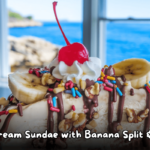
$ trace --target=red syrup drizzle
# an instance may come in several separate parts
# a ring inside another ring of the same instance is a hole
[[[59,63],[61,61],[65,62],[66,65],[71,66],[74,62],[75,61],[77,60],[80,64],[83,64],[84,62],[89,60],[89,55],[87,50],[85,46],[82,44],[75,42],[77,43],[70,44],[63,31],[59,22],[56,12],[56,8],[57,2],[53,2],[53,6],[54,12],[56,19],[56,20],[61,31],[67,45],[67,46],[61,48],[58,54],[58,59]]]

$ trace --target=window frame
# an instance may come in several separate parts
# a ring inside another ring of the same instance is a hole
[[[6,81],[1,79],[8,77],[8,73],[10,73],[9,58],[8,43],[8,30],[7,23],[8,19],[7,10],[7,4],[6,6],[7,1],[5,0],[0,0],[0,85],[3,85],[2,81],[3,82],[7,82]]]
[[[91,57],[99,57],[101,61],[101,66],[104,66],[106,62],[106,32],[106,22],[102,20],[99,20],[99,18],[105,18],[106,16],[106,0],[84,0],[83,3],[83,43],[87,48]]]

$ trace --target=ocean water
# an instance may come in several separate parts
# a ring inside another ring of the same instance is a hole
[[[136,23],[138,22],[130,23],[125,23],[109,22],[111,23],[107,23],[106,40],[106,64],[108,65],[116,63],[125,59],[132,58],[143,58],[149,61],[150,61],[150,23]],[[46,40],[55,44],[65,46],[66,44],[56,22],[55,23],[51,22],[44,22],[42,27],[37,27],[15,28],[10,28],[9,31],[9,35],[16,36],[14,37],[30,36],[34,36],[45,39]],[[82,27],[82,23],[78,23],[62,22],[61,24],[64,31],[70,43],[77,42],[83,43],[82,42],[82,33],[83,29]]]

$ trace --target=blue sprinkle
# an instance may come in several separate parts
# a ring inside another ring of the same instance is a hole
[[[116,81],[115,80],[111,80],[111,83],[116,84]]]
[[[121,97],[123,95],[119,88],[117,86],[116,90]]]
[[[65,90],[64,92],[68,94],[72,94],[72,91],[70,90]]]
[[[75,89],[73,88],[71,88],[73,98],[74,97],[76,96]]]
[[[111,83],[111,81],[109,80],[107,81]]]
[[[47,70],[39,72],[43,74],[45,73],[49,73],[49,71],[45,71]]]
[[[147,84],[143,85],[146,86],[147,86]]]
[[[96,83],[103,84],[103,82],[101,81],[96,81]]]
[[[77,90],[76,89],[76,94],[80,97],[82,97],[81,93]]]
[[[53,106],[56,107],[57,106],[56,102],[56,98],[58,97],[54,97],[52,98],[53,104]]]

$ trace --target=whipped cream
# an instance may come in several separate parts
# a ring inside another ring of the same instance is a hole
[[[89,57],[89,61],[86,61],[82,64],[78,63],[78,61],[74,61],[73,65],[71,66],[67,66],[63,61],[59,62],[58,63],[58,59],[56,58],[52,61],[49,67],[51,67],[55,66],[54,71],[53,69],[52,75],[56,78],[61,79],[65,82],[69,80],[71,80],[73,82],[78,84],[79,86],[79,81],[80,79],[85,80],[87,79],[96,81],[99,76],[100,76],[101,70],[101,60],[99,58],[93,57]]]

